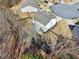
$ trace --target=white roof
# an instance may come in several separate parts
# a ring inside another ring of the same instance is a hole
[[[36,8],[31,6],[27,6],[25,7],[20,9],[22,13],[23,12],[37,12],[39,10]]]
[[[39,0],[26,0],[22,2],[21,8],[23,8],[29,5],[34,7],[38,7]]]
[[[36,31],[39,28],[40,32],[42,30],[44,32],[48,31],[52,27],[56,25],[56,21],[57,19],[55,17],[52,13],[49,13],[45,11],[42,11],[42,12],[37,12],[36,16],[34,17],[34,20],[35,22],[32,23],[35,23],[35,26],[36,26]],[[37,31],[38,33],[39,31]],[[39,27],[40,27],[40,28]]]
[[[47,32],[50,28],[55,26],[56,22],[55,20],[57,19],[52,19],[51,22],[50,20],[46,26],[41,23],[38,21],[34,21],[34,23],[33,23],[35,27],[33,27],[38,33]]]

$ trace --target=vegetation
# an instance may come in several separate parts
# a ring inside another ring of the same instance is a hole
[[[74,23],[78,25],[79,25],[79,22]]]
[[[36,54],[34,55],[33,55],[29,53],[25,54],[23,54],[20,59],[42,59],[42,57],[41,56]]]

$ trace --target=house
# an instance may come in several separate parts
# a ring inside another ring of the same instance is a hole
[[[34,17],[33,24],[33,28],[40,34],[44,33],[42,32],[46,32],[50,29],[55,27],[54,26],[56,25],[56,23],[60,18],[57,19],[54,14],[50,12],[43,11],[41,12],[37,12],[36,16]]]
[[[22,13],[23,12],[37,12],[38,11],[37,8],[33,7],[29,5],[25,7],[20,9]]]
[[[38,5],[39,1],[37,0],[25,0],[22,4],[20,8],[21,12],[37,12],[38,11],[37,7],[38,9]]]

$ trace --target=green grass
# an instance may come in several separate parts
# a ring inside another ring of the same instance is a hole
[[[42,59],[42,57],[40,57],[40,56],[36,54],[37,55],[33,55],[29,53],[22,55],[20,59]]]

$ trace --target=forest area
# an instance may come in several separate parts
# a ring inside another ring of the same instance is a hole
[[[74,10],[79,7],[79,0],[0,0],[0,59],[79,59],[79,8],[78,11],[78,12]],[[56,7],[60,9],[54,9],[56,8],[52,6],[55,6],[58,5],[58,6]],[[66,10],[68,10],[68,15],[66,11]],[[65,7],[68,5],[68,6],[66,9]],[[71,9],[68,8],[70,7]]]

